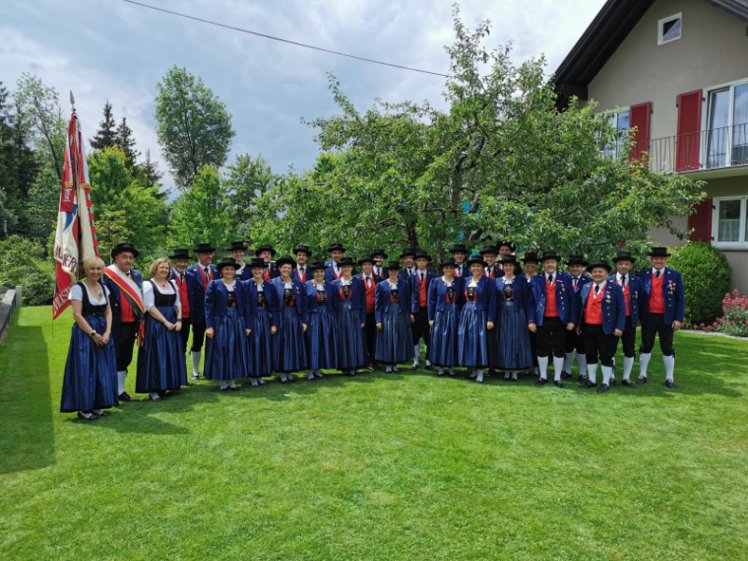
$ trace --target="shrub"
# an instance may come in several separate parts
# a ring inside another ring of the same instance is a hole
[[[736,289],[729,293],[725,294],[722,305],[723,316],[717,319],[712,325],[706,326],[700,326],[706,331],[714,331],[742,337],[748,337],[748,296],[742,295]]]
[[[38,242],[14,235],[0,242],[0,285],[9,288],[21,285],[22,289],[23,300],[25,305],[42,305],[51,303],[54,291],[54,265],[52,260],[46,256],[45,248]]]
[[[685,317],[687,324],[693,325],[701,323],[711,324],[722,312],[723,298],[730,288],[731,269],[723,253],[710,245],[702,242],[692,242],[676,250],[668,265],[682,273],[686,300],[685,309]]]

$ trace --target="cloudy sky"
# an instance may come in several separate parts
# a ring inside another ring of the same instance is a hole
[[[335,114],[325,72],[331,71],[359,109],[367,109],[377,97],[386,101],[425,100],[442,107],[443,78],[380,66],[305,49],[164,14],[119,0],[2,0],[0,8],[0,79],[11,91],[22,72],[33,73],[60,92],[67,112],[67,92],[72,89],[86,137],[94,136],[105,101],[111,101],[116,120],[126,117],[142,153],[148,148],[162,170],[166,170],[154,130],[155,86],[168,69],[176,64],[199,76],[228,107],[236,133],[229,161],[238,153],[263,154],[278,173],[293,165],[297,171],[311,167],[317,154],[313,130],[301,121]],[[452,42],[451,0],[275,0],[141,0],[144,3],[272,35],[369,58],[445,73],[449,63],[443,46]],[[553,72],[602,6],[605,0],[496,0],[460,0],[463,22],[472,27],[487,17],[492,23],[491,46],[512,41],[515,61],[545,54],[548,73]],[[164,187],[173,186],[167,175]]]

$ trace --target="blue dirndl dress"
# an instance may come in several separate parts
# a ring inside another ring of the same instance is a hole
[[[326,369],[338,369],[338,350],[339,346],[338,323],[338,318],[334,307],[335,303],[328,293],[326,284],[321,291],[311,282],[305,285],[306,293],[307,343],[308,369],[315,371]]]
[[[146,393],[178,389],[187,383],[186,367],[180,332],[174,330],[169,331],[164,324],[146,313],[145,322],[145,333],[143,343],[139,350],[138,355],[136,385],[136,393]],[[176,286],[172,285],[174,292],[170,294],[164,294],[160,292],[153,281],[147,281],[153,292],[154,300],[153,304],[164,317],[170,322],[176,322],[177,318],[176,312],[177,290]]]
[[[477,296],[474,288],[470,287],[466,289],[466,302],[461,310],[458,328],[458,363],[469,368],[483,368],[489,365],[487,318],[487,313],[478,308],[475,300]]]
[[[248,338],[250,367],[249,372],[250,377],[260,378],[272,375],[273,369],[273,337],[271,333],[272,320],[271,315],[272,306],[267,299],[273,288],[265,285],[262,291],[258,291],[251,285],[255,282],[251,280],[248,283],[248,297],[255,300],[254,312],[250,320],[251,333]]]
[[[89,335],[73,324],[63,382],[60,412],[88,411],[109,408],[118,405],[115,347],[112,337],[106,346],[98,346]],[[106,330],[106,304],[92,304],[85,286],[80,282],[76,285],[82,291],[82,314],[93,330],[102,335]],[[78,289],[74,287],[75,295],[71,290],[71,296],[77,296]],[[106,294],[107,290],[102,284],[102,291]]]
[[[367,362],[364,334],[364,330],[360,327],[361,323],[365,323],[365,306],[363,321],[361,310],[355,307],[354,300],[353,284],[343,285],[338,279],[335,285],[338,289],[340,303],[338,316],[339,340],[338,367],[342,370],[353,370],[365,367]]]
[[[302,317],[297,307],[296,298],[301,295],[294,290],[293,283],[291,288],[283,288],[283,294],[281,298],[280,307],[276,324],[277,332],[273,339],[274,351],[274,369],[278,372],[292,372],[305,369],[307,365],[306,343],[302,323]]]
[[[234,281],[233,289],[227,288],[221,279],[210,282],[206,296],[206,324],[214,327],[214,336],[207,339],[206,347],[205,374],[205,379],[221,381],[244,377],[248,375],[250,365],[247,338],[245,332],[245,318],[242,308],[242,297],[237,294],[242,288],[240,281]],[[216,308],[225,306],[220,315],[216,312]]]
[[[506,370],[522,370],[531,368],[533,364],[526,311],[515,299],[513,284],[505,284],[503,290],[499,295],[499,337],[498,358],[499,368]],[[525,282],[521,277],[518,282]]]
[[[445,299],[442,312],[436,309],[433,318],[434,322],[431,332],[431,344],[429,348],[429,360],[433,365],[443,367],[452,367],[458,364],[458,305],[457,282],[448,287],[440,276],[432,281],[429,298],[432,298],[432,293],[437,299],[442,293]]]
[[[413,332],[410,320],[410,312],[402,310],[400,304],[400,295],[398,289],[392,289],[389,293],[390,301],[382,315],[381,319],[383,326],[381,330],[377,330],[375,361],[387,364],[395,364],[412,360],[414,356]],[[385,292],[384,297],[388,296]]]

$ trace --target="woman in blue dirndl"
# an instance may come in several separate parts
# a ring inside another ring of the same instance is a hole
[[[167,391],[174,391],[187,384],[186,366],[180,331],[182,327],[181,316],[181,305],[178,288],[170,278],[170,268],[168,260],[164,258],[157,258],[151,266],[152,278],[143,284],[143,296],[144,306],[147,312],[145,319],[145,335],[138,353],[136,388],[137,393],[148,393],[151,400],[159,400],[166,395]]]
[[[354,261],[350,258],[343,258],[339,264],[343,276],[333,282],[339,302],[338,324],[339,328],[339,347],[338,358],[340,370],[346,375],[355,376],[358,369],[366,366],[367,361],[364,330],[366,319],[366,305],[365,284],[361,278],[352,276]]]
[[[458,363],[458,321],[460,305],[462,297],[459,293],[459,285],[454,277],[455,263],[453,259],[446,259],[441,265],[442,275],[432,280],[428,290],[428,316],[431,329],[431,344],[429,350],[430,362],[438,367],[438,375],[444,375],[445,367],[451,377],[456,375],[454,368]]]
[[[237,391],[236,378],[248,376],[250,365],[247,336],[251,334],[251,321],[246,294],[246,286],[234,276],[239,265],[233,258],[225,258],[217,266],[221,274],[221,278],[209,282],[205,300],[206,331],[207,341],[205,365],[205,379],[220,381],[219,391]]]
[[[296,278],[292,278],[291,274],[296,265],[294,260],[289,256],[282,256],[276,263],[280,276],[273,278],[270,283],[275,293],[275,299],[277,307],[274,313],[277,330],[273,338],[274,358],[274,370],[278,372],[282,383],[295,380],[292,372],[307,369],[307,360],[305,333],[307,326],[304,322],[304,295],[303,286]]]
[[[338,300],[333,283],[326,282],[325,278],[326,264],[320,261],[312,264],[309,268],[314,278],[304,283],[305,305],[305,322],[308,326],[306,333],[308,365],[307,379],[311,381],[323,377],[321,369],[338,369],[338,314],[337,310]]]
[[[247,298],[250,309],[250,326],[251,332],[248,337],[250,369],[249,367],[250,383],[252,387],[265,384],[263,378],[271,376],[273,372],[273,336],[276,332],[276,327],[274,322],[273,311],[277,308],[274,287],[265,278],[266,264],[263,258],[253,258],[249,265],[253,277],[245,282]]]
[[[377,283],[375,295],[375,316],[377,331],[375,361],[385,364],[385,373],[398,372],[397,364],[409,361],[414,358],[414,350],[412,328],[412,324],[415,320],[412,311],[413,304],[411,296],[410,283],[406,278],[400,277],[399,273],[401,268],[399,262],[391,261],[387,268],[389,278]]]
[[[85,279],[72,286],[70,293],[70,298],[75,322],[72,328],[71,337],[64,375],[60,411],[65,412],[77,412],[78,420],[91,421],[109,413],[104,410],[118,405],[115,348],[111,338],[112,316],[108,291],[100,281],[103,275],[104,263],[99,257],[87,257],[82,263]]]
[[[535,321],[534,314],[535,303],[532,291],[524,275],[514,275],[517,265],[516,256],[508,255],[502,258],[502,266],[505,273],[503,277],[496,280],[499,333],[498,341],[499,345],[498,356],[499,368],[505,371],[504,380],[514,381],[518,380],[518,372],[532,368],[533,362],[528,324]]]
[[[481,257],[475,256],[466,261],[472,276],[463,279],[463,298],[464,302],[460,315],[458,330],[458,361],[460,365],[468,368],[477,382],[482,384],[484,375],[483,369],[489,366],[489,343],[488,332],[494,329],[496,308],[495,301],[495,281],[485,276],[484,271],[486,264]]]

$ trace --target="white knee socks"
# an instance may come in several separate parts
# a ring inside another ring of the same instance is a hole
[[[586,370],[587,366],[587,362],[586,355],[583,353],[579,354],[579,352],[576,357],[579,371],[579,373],[584,373]],[[567,372],[571,372],[569,369]]]
[[[588,364],[587,367],[587,374],[588,378],[591,383],[596,384],[596,375],[598,367],[598,363],[594,363],[592,364]]]
[[[574,351],[565,353],[564,361],[563,366],[563,371],[567,373],[571,373],[571,371],[573,363],[574,355]]]
[[[549,361],[549,357],[537,357],[538,363],[539,375],[541,379],[547,379],[547,370]]]
[[[640,372],[639,376],[643,378],[647,378],[647,371],[648,365],[651,359],[651,353],[640,353],[639,361],[640,363]]]
[[[561,381],[561,373],[563,369],[564,357],[557,357],[553,356],[554,374],[554,381]]]
[[[601,366],[602,373],[603,377],[603,384],[605,385],[609,385],[612,374],[613,369],[609,366]]]
[[[191,354],[193,371],[193,375],[198,376],[200,369],[201,351],[192,351]]]
[[[624,380],[629,380],[631,372],[633,368],[634,362],[634,357],[623,357],[623,373],[622,375]]]
[[[669,356],[662,356],[664,367],[665,365],[666,380],[673,381],[674,370],[675,358],[673,354]]]
[[[125,371],[117,371],[118,389],[118,395],[121,395],[125,390],[125,381],[127,373],[126,369]]]

